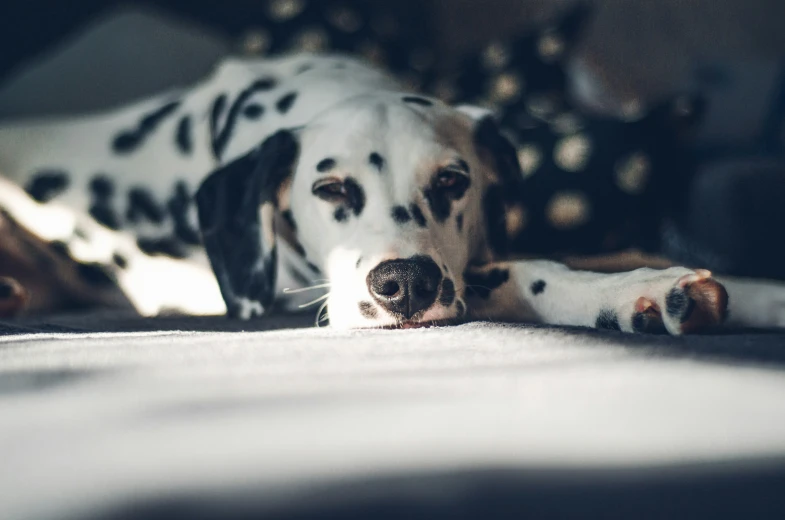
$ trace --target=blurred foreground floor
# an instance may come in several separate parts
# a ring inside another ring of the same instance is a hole
[[[97,314],[0,324],[0,518],[8,518],[384,518],[459,518],[596,516],[630,518],[689,516],[756,517],[785,513],[785,333],[740,333],[679,338],[633,336],[576,329],[480,323],[424,330],[343,332],[311,328],[312,316],[271,317],[250,324],[218,318],[167,318],[148,320]]]

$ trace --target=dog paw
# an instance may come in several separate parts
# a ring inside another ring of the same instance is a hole
[[[635,332],[656,333],[669,333],[675,335],[687,334],[710,328],[724,322],[727,316],[728,302],[728,294],[724,286],[712,278],[711,272],[704,270],[697,270],[681,275],[672,286],[666,286],[663,294],[661,289],[656,292],[662,293],[655,296],[641,296],[636,300],[632,322],[632,327]]]
[[[23,310],[28,300],[28,295],[26,290],[14,279],[6,277],[0,277],[0,318],[7,318],[15,316]]]

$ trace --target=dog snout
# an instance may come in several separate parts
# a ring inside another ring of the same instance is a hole
[[[418,312],[427,309],[433,305],[436,299],[443,274],[437,264],[429,256],[417,256],[409,259],[403,259],[389,260],[381,263],[368,273],[367,283],[370,294],[380,305],[394,315],[409,319]]]

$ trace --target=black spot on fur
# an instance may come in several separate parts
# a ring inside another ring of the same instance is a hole
[[[191,117],[187,115],[181,118],[177,126],[175,140],[178,148],[182,154],[189,155],[193,149],[192,132]]]
[[[102,286],[113,285],[115,281],[114,277],[105,265],[97,263],[81,263],[77,265],[77,273],[81,279],[90,285],[97,286]]]
[[[384,169],[385,162],[384,158],[376,152],[372,152],[369,157],[369,162],[380,171]]]
[[[165,119],[176,111],[180,105],[180,101],[173,101],[143,116],[135,128],[122,131],[115,136],[112,142],[112,148],[115,153],[122,154],[130,153],[136,150],[158,127]]]
[[[89,188],[92,194],[98,199],[106,199],[110,197],[114,194],[114,184],[107,176],[101,175],[95,175],[90,183]]]
[[[466,295],[477,296],[483,299],[488,299],[491,292],[499,287],[509,279],[509,271],[506,269],[499,269],[495,268],[486,273],[468,272],[464,273],[464,280],[466,283]]]
[[[632,327],[634,331],[639,332],[643,332],[647,329],[648,319],[645,313],[634,313],[632,320]]]
[[[547,284],[544,280],[538,280],[534,282],[533,282],[530,287],[532,294],[537,295],[542,293],[545,289]]]
[[[243,110],[243,115],[247,118],[252,120],[256,120],[260,118],[264,114],[264,110],[265,110],[263,106],[255,103],[253,103],[246,106]]]
[[[281,212],[282,219],[283,218],[292,229],[293,231],[297,231],[297,226],[291,210],[285,210]]]
[[[463,214],[459,214],[456,218],[456,223],[458,231],[461,232],[463,231],[464,218]]]
[[[274,78],[270,77],[266,77],[258,80],[252,85],[253,92],[262,91],[269,91],[273,89],[278,85],[278,81]]]
[[[216,144],[216,140],[220,133],[219,128],[219,122],[226,108],[228,98],[226,94],[222,93],[212,101],[210,113],[210,133],[213,139],[213,150],[215,153]]]
[[[112,258],[115,265],[122,269],[124,269],[127,267],[128,263],[127,259],[122,255],[118,253],[114,253]]]
[[[50,201],[63,192],[68,187],[69,181],[66,172],[57,170],[46,170],[35,173],[24,189],[34,199],[39,202],[45,203]]]
[[[173,220],[175,237],[186,244],[193,245],[198,245],[201,243],[199,231],[190,223],[188,217],[190,208],[194,202],[187,185],[184,181],[178,181],[175,185],[173,194],[167,203],[167,208]]]
[[[344,187],[346,194],[348,207],[351,209],[355,216],[359,216],[363,211],[365,204],[365,196],[364,191],[357,181],[351,177],[347,177],[344,181]]]
[[[464,316],[466,313],[466,308],[464,304],[461,300],[457,300],[456,305],[457,312],[457,316],[460,317]]]
[[[608,330],[614,330],[619,331],[621,330],[620,326],[616,312],[610,309],[604,309],[600,311],[595,323],[595,328],[599,329]]]
[[[407,96],[403,98],[404,102],[422,106],[430,107],[434,104],[429,100],[421,97],[415,96]]]
[[[296,242],[292,244],[291,245],[297,255],[304,258],[306,254],[304,247],[300,244]]]
[[[161,238],[138,238],[137,243],[138,247],[144,252],[149,255],[163,255],[178,259],[187,258],[187,252],[182,243],[171,237],[165,237]]]
[[[439,297],[439,303],[445,307],[449,307],[454,302],[456,294],[455,287],[453,282],[450,278],[445,278],[442,283],[441,293]]]
[[[358,270],[360,266],[363,259],[363,257],[361,256],[357,258],[356,267]]]
[[[659,314],[651,315],[645,312],[642,312],[633,314],[632,323],[632,327],[635,332],[655,334],[667,334],[667,330]]]
[[[341,206],[341,207],[336,208],[333,215],[335,220],[339,222],[343,222],[347,220],[348,216],[347,212],[345,207]]]
[[[450,200],[446,197],[444,193],[434,189],[429,188],[424,191],[424,195],[427,201],[434,219],[438,222],[444,222],[449,217],[451,208]]]
[[[73,232],[74,236],[75,236],[82,239],[87,239],[88,235],[86,231],[82,228],[78,226],[74,228]]]
[[[670,317],[679,318],[681,323],[687,322],[694,308],[694,302],[681,287],[673,287],[666,297],[666,311]]]
[[[666,310],[669,315],[675,317],[680,315],[682,311],[686,306],[688,298],[684,291],[681,288],[673,287],[666,297]]]
[[[404,206],[394,206],[392,212],[392,217],[396,223],[403,224],[407,223],[411,220],[411,216]]]
[[[453,186],[447,187],[440,187],[437,183],[439,178],[435,178],[429,187],[424,190],[424,195],[428,203],[435,220],[438,222],[443,222],[450,216],[452,201],[461,199],[470,185],[468,177],[460,175],[457,181]]]
[[[368,319],[375,319],[377,316],[377,310],[371,302],[367,301],[361,301],[358,305],[360,312],[362,316]]]
[[[256,109],[251,109],[251,116],[244,112],[247,107],[254,106],[263,109],[260,105],[253,104],[249,105],[248,102],[252,96],[258,92],[269,91],[275,87],[276,81],[271,78],[264,78],[255,81],[249,86],[238,94],[228,111],[223,129],[218,130],[218,122],[225,109],[227,98],[224,93],[214,101],[210,117],[211,124],[212,146],[214,155],[220,159],[225,151],[234,132],[239,117],[241,113],[252,119]],[[255,117],[261,117],[263,110],[257,113]]]
[[[414,219],[418,226],[422,228],[426,227],[427,223],[424,215],[418,205],[412,203],[410,206],[410,211]]]
[[[316,274],[320,274],[321,272],[319,268],[314,264],[310,262],[306,262],[306,264],[309,268],[313,272]]]
[[[294,103],[298,95],[296,92],[291,92],[280,98],[276,103],[276,108],[280,114],[286,114],[290,110]]]
[[[116,230],[121,229],[121,224],[120,219],[116,212],[109,206],[104,204],[92,204],[89,209],[89,214],[99,223],[111,229]]]
[[[298,75],[313,69],[313,65],[311,64],[305,64],[301,66],[295,71],[295,75]]]
[[[136,187],[128,191],[128,205],[126,213],[126,218],[132,222],[138,222],[143,218],[160,225],[164,220],[165,216],[164,208],[156,201],[152,193],[148,189]]]
[[[112,201],[115,189],[114,184],[107,176],[99,174],[93,177],[89,185],[92,198],[90,206],[88,210],[91,216],[99,223],[111,229],[116,230],[121,228],[121,221],[119,216],[112,206]]]
[[[318,163],[316,167],[317,171],[321,173],[324,173],[334,168],[336,164],[335,160],[331,158],[325,158]]]

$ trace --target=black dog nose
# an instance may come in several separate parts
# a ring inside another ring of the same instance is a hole
[[[408,319],[418,312],[429,307],[435,302],[442,276],[441,271],[436,263],[428,256],[416,256],[409,259],[392,260],[383,262],[376,267],[368,274],[367,283],[369,291],[379,304],[395,315]]]

